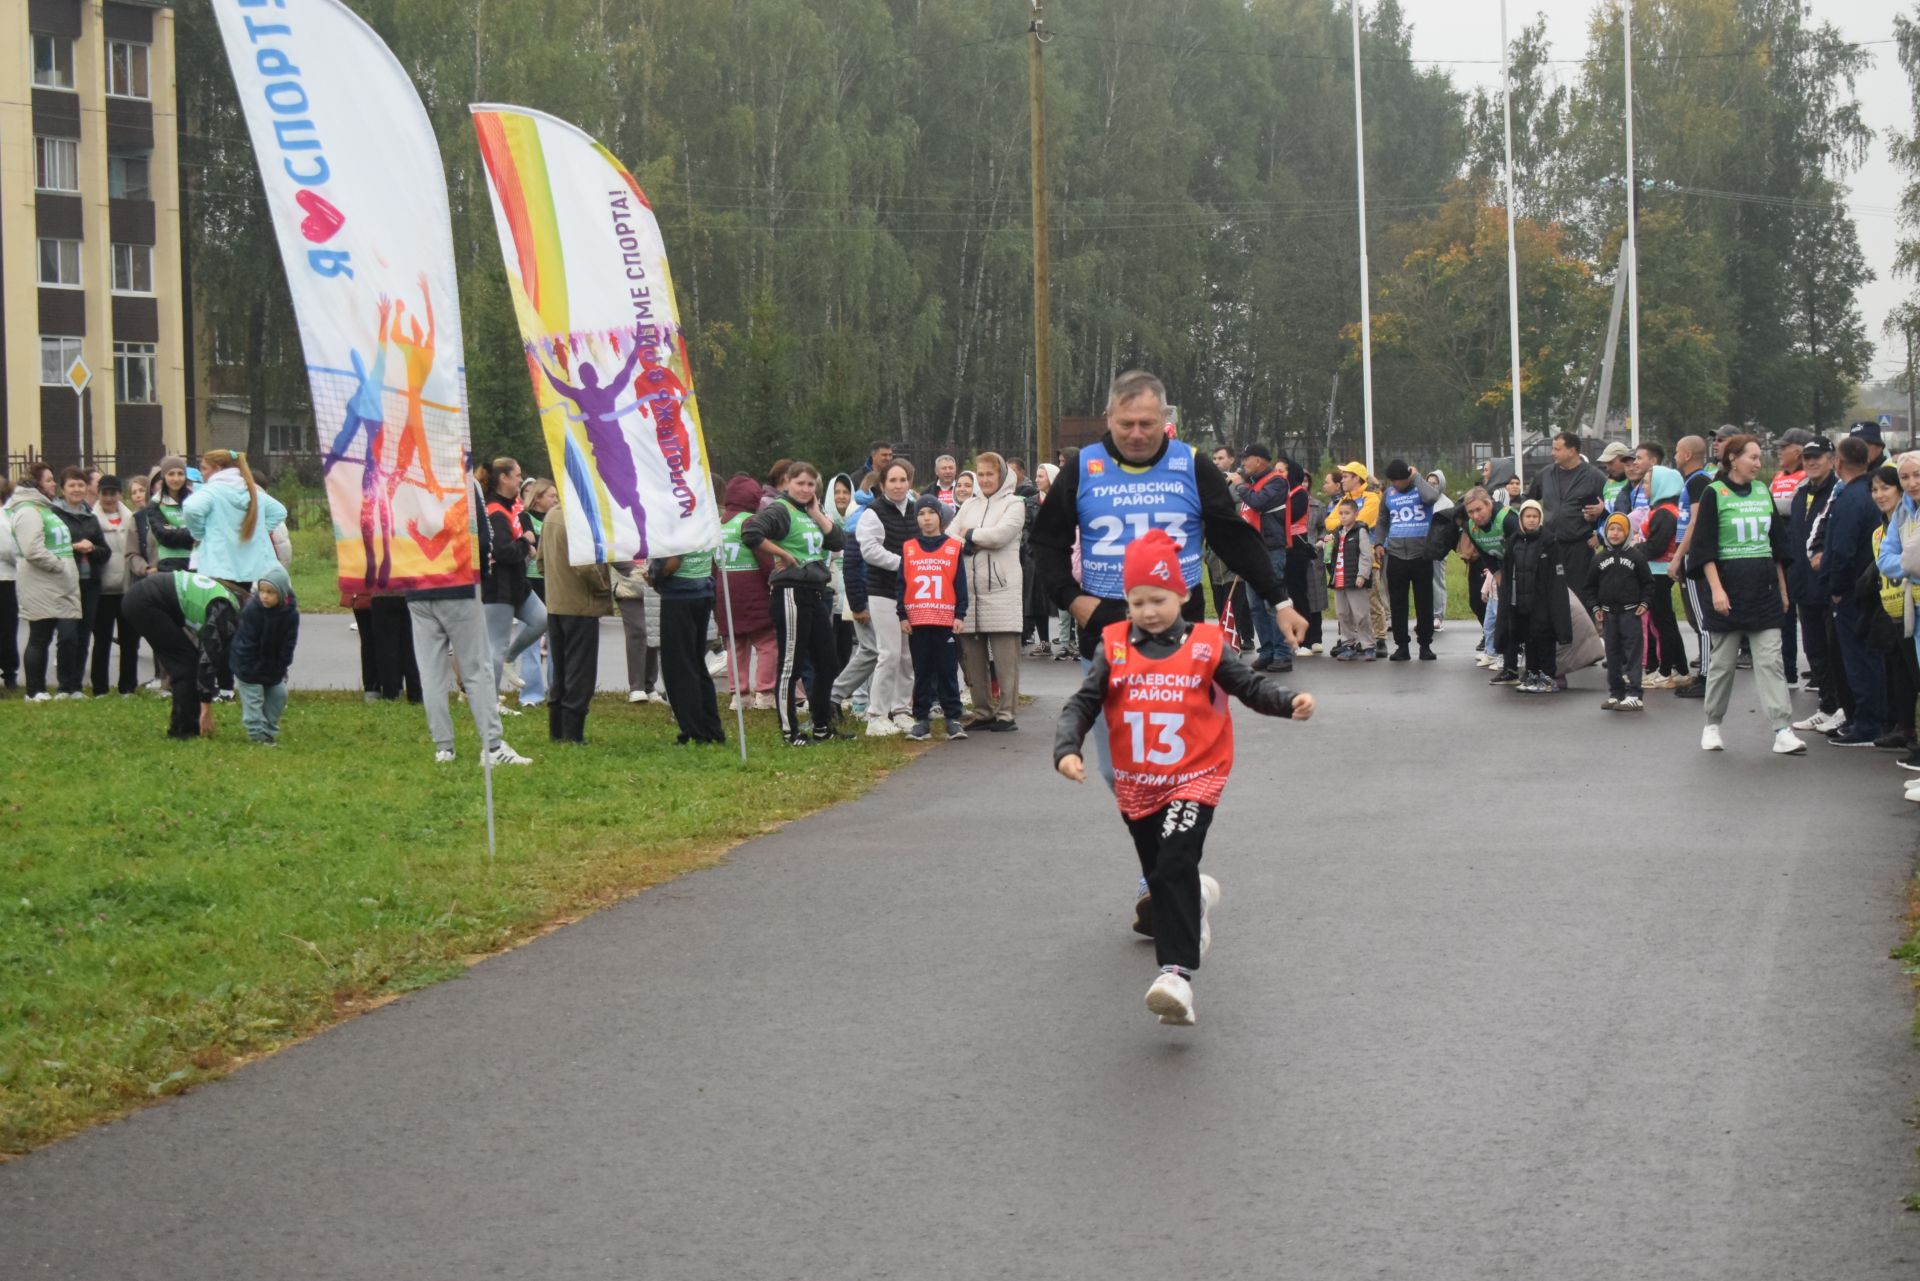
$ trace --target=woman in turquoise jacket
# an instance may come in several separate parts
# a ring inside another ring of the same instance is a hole
[[[215,449],[202,457],[203,481],[182,504],[183,515],[196,543],[192,563],[194,573],[244,586],[246,591],[279,562],[272,534],[286,522],[287,512],[283,504],[259,488],[243,453]]]

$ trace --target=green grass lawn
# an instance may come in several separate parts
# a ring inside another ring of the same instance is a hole
[[[720,859],[728,848],[781,822],[858,795],[914,752],[899,740],[859,740],[796,751],[780,746],[771,712],[749,716],[750,763],[741,766],[736,749],[675,748],[666,709],[598,699],[584,749],[549,744],[542,715],[509,722],[508,738],[537,763],[495,772],[500,854],[489,863],[477,743],[465,707],[455,707],[461,761],[435,767],[421,711],[403,703],[366,705],[358,695],[294,694],[277,749],[247,744],[234,706],[220,708],[217,737],[180,745],[164,738],[166,703],[152,697],[0,708],[12,782],[0,802],[0,1153],[16,1153],[188,1087],[384,998],[460,973],[469,959],[520,942],[550,924]]]

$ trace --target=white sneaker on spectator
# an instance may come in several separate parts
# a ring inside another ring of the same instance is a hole
[[[647,691],[643,690],[634,690],[629,693],[628,700],[630,704],[635,704],[648,702],[650,697]]]
[[[775,709],[775,703],[774,696],[770,693],[756,693],[752,695],[750,710],[762,711]]]
[[[739,694],[735,693],[732,697],[728,709],[730,711],[738,711],[741,707],[741,699]]]
[[[440,764],[451,763],[456,760],[455,753],[451,750],[437,750],[435,756],[435,763]]]
[[[1193,1026],[1195,1022],[1191,985],[1188,979],[1174,971],[1168,970],[1161,973],[1149,989],[1145,999],[1148,1008],[1165,1024],[1180,1026]]]
[[[44,691],[39,693],[27,695],[24,701],[31,703],[41,703],[53,701],[54,695]]]
[[[503,740],[489,754],[490,763],[496,766],[512,765],[516,766],[533,764],[532,760],[518,753]]]
[[[901,731],[892,721],[882,718],[874,717],[866,722],[865,736],[879,738],[899,735]]]
[[[1832,713],[1817,711],[1803,720],[1791,723],[1793,729],[1825,734],[1829,734],[1845,723],[1845,714],[1837,710]]]
[[[517,691],[524,688],[526,684],[524,677],[517,671],[515,663],[509,663],[503,666],[500,692],[507,693]]]
[[[498,702],[498,709],[501,715],[508,716],[518,717],[523,714],[521,710],[508,704],[505,698],[501,697]]]
[[[1791,729],[1781,729],[1776,731],[1772,751],[1777,754],[1804,755],[1808,749],[1806,743],[1795,735]]]
[[[903,711],[894,714],[891,718],[893,724],[903,733],[909,731],[915,723],[913,717],[908,713]]]
[[[1701,739],[1701,749],[1705,751],[1720,751],[1725,750],[1720,727],[1715,724],[1709,723],[1704,727]]]

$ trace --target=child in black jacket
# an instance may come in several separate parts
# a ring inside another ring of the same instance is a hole
[[[1641,711],[1644,622],[1655,592],[1653,575],[1640,547],[1628,545],[1630,526],[1627,516],[1616,512],[1608,518],[1605,528],[1606,545],[1592,561],[1581,595],[1604,639],[1610,696],[1601,706],[1606,710]]]
[[[243,609],[228,653],[244,726],[251,742],[267,746],[276,745],[280,719],[287,701],[287,677],[298,638],[299,612],[286,569],[276,565],[255,584],[255,592]]]

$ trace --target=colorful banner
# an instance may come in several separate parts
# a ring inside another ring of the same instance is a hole
[[[442,160],[424,108],[403,68],[372,29],[337,0],[308,0],[282,7],[255,0],[212,0],[265,186],[307,361],[343,593],[392,592],[475,583],[477,543],[468,477],[469,443],[460,313]]]
[[[505,264],[567,528],[570,560],[578,564],[671,556],[718,546],[720,525],[684,340],[663,242],[647,199],[626,169],[598,142],[562,120],[524,108],[479,103],[472,108]]]

